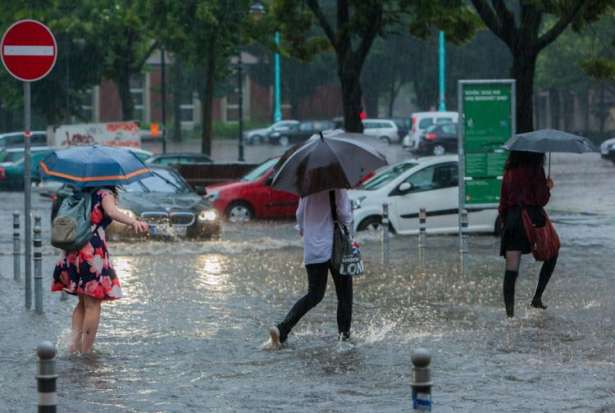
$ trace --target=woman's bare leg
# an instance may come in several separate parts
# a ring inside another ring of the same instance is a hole
[[[85,311],[85,316],[83,320],[82,338],[82,347],[81,351],[84,353],[88,353],[92,351],[92,348],[96,338],[96,335],[100,319],[101,307],[102,300],[97,299],[87,296],[84,297]]]
[[[78,302],[73,312],[72,318],[71,333],[71,342],[68,350],[72,353],[82,351],[82,334],[83,322],[85,313],[85,309],[84,298],[81,296],[78,297]]]

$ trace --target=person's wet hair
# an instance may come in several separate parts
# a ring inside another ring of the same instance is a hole
[[[519,167],[525,167],[534,168],[538,169],[543,167],[545,162],[545,154],[541,153],[524,151],[511,151],[509,155],[505,165],[505,169],[511,169]]]

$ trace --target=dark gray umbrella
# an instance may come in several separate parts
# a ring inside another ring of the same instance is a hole
[[[385,157],[369,145],[357,139],[358,134],[336,133],[325,136],[321,135],[315,135],[289,155],[279,168],[273,179],[272,186],[278,189],[304,196],[318,192],[338,188],[351,188],[358,184],[362,178],[372,171],[387,164]]]
[[[584,137],[553,129],[541,129],[532,132],[517,134],[510,139],[504,146],[507,150],[535,152],[543,153],[558,152],[576,153],[595,152],[597,151],[591,141]]]
[[[591,141],[584,137],[558,130],[550,129],[541,129],[535,131],[514,135],[504,146],[507,150],[545,153],[549,153],[548,162],[548,175],[550,175],[551,152],[578,153],[596,152],[597,150]]]

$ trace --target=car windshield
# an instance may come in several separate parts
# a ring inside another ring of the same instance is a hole
[[[257,167],[243,177],[242,176],[241,181],[247,181],[252,182],[257,180],[261,178],[274,166],[278,159],[270,159]]]
[[[183,193],[190,192],[190,190],[178,176],[168,170],[160,169],[152,169],[153,175],[123,186],[124,191],[132,193],[139,192],[175,193]]]
[[[379,189],[383,187],[390,182],[398,177],[404,172],[418,165],[417,163],[409,162],[406,162],[396,165],[384,170],[373,177],[360,186],[359,189],[366,190],[375,190]]]

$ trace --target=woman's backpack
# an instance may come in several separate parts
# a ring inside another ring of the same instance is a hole
[[[51,244],[55,247],[68,252],[80,250],[91,238],[93,234],[91,221],[92,195],[91,191],[79,190],[65,190],[58,193],[58,200],[59,206],[56,214],[52,221]]]

